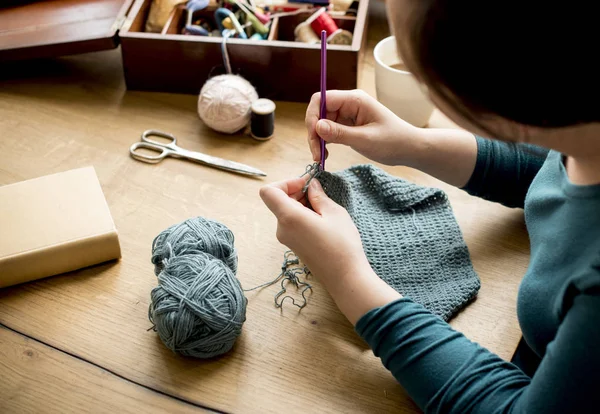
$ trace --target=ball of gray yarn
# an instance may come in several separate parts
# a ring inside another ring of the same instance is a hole
[[[152,290],[149,311],[149,318],[162,341],[169,349],[182,355],[200,358],[211,358],[225,353],[232,349],[245,321],[247,299],[244,296],[240,281],[234,276],[237,265],[237,256],[233,243],[233,236],[227,227],[214,221],[201,218],[194,218],[169,228],[160,234],[153,243],[153,261],[158,278],[158,286]]]
[[[153,242],[152,249],[152,262],[155,266],[155,274],[158,275],[164,266],[165,262],[172,257],[187,254],[193,254],[204,252],[224,261],[235,274],[237,270],[237,253],[234,247],[234,235],[226,226],[219,222],[201,217],[196,217],[174,225],[160,233]]]

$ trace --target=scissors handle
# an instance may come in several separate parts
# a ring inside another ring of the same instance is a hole
[[[130,154],[134,159],[145,162],[150,163],[158,163],[168,156],[169,156],[172,151],[169,149],[163,146],[145,142],[137,142],[132,144],[130,148]],[[158,153],[157,155],[149,155],[145,153],[138,152],[137,149],[146,149],[151,150]]]
[[[153,130],[145,130],[141,136],[141,142],[134,143],[130,148],[130,153],[133,158],[148,163],[157,163],[169,156],[177,152],[180,148],[176,145],[177,139],[172,135],[161,131]],[[152,136],[156,136],[165,138],[171,142],[166,143],[157,141],[150,138]],[[157,155],[151,155],[138,151],[138,149],[146,149],[157,153]]]
[[[177,148],[177,140],[175,136],[171,134],[164,132],[156,130],[147,130],[142,133],[141,138],[142,141],[148,143],[156,145],[156,146],[168,148],[176,152]],[[154,140],[149,138],[153,136],[160,137],[166,139],[171,142],[166,143]]]

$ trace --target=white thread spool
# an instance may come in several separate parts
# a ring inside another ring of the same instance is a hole
[[[310,24],[310,22],[302,22],[295,28],[294,33],[295,37],[295,41],[300,42],[311,44],[316,44],[320,43],[320,39],[315,33]]]
[[[351,45],[352,43],[353,37],[352,33],[347,30],[342,29],[338,29],[338,30],[331,34],[327,39],[327,44],[346,45]]]
[[[199,95],[198,104],[198,115],[206,125],[215,130],[223,133],[232,134],[240,130],[246,126],[250,119],[250,110],[253,102],[258,99],[258,95],[254,87],[247,80],[237,75],[228,74],[217,76],[209,79],[202,88]]]

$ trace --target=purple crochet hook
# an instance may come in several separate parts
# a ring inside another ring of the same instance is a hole
[[[326,47],[327,43],[326,41],[327,33],[324,29],[321,32],[321,55],[320,88],[320,119],[326,119],[327,115],[326,104],[326,75],[327,71],[326,64],[327,66],[326,57]],[[322,171],[325,169],[325,141],[320,137],[321,158],[320,163]]]

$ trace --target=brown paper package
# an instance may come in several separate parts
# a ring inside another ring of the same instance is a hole
[[[86,167],[29,180],[0,187],[0,288],[26,282],[75,270],[121,257],[120,244],[115,226],[95,171],[93,167]]]

